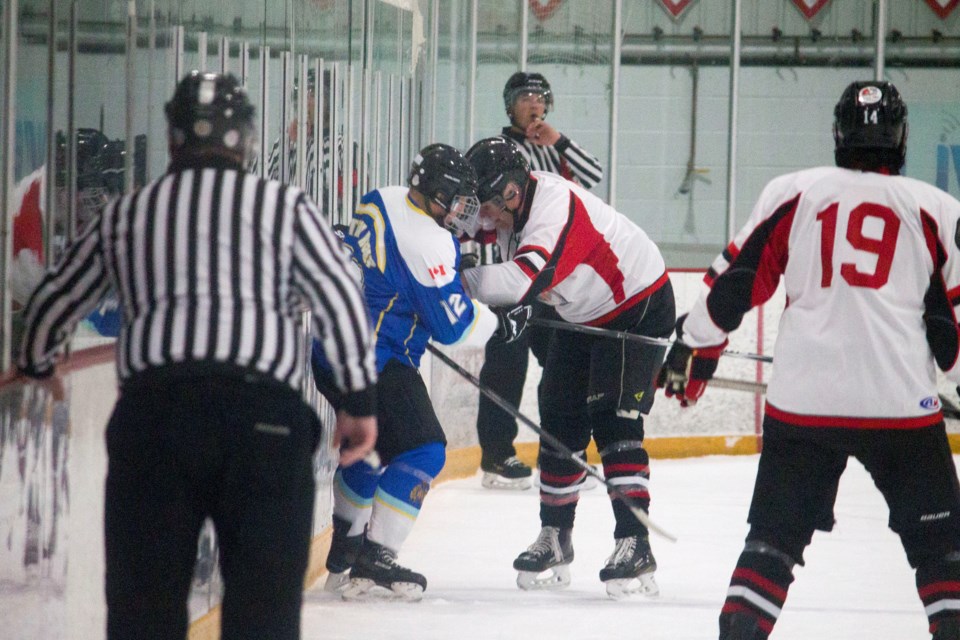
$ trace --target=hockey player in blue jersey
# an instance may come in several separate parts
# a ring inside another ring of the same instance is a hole
[[[529,306],[510,311],[492,310],[470,299],[464,289],[459,275],[461,255],[458,237],[477,232],[479,204],[475,171],[458,150],[442,143],[423,148],[412,164],[407,187],[391,186],[374,190],[362,197],[344,239],[363,275],[366,300],[375,330],[378,373],[378,438],[376,448],[382,464],[376,468],[364,461],[337,470],[334,481],[334,536],[326,564],[329,573],[327,589],[340,591],[345,599],[363,599],[377,586],[402,599],[419,600],[427,584],[424,576],[397,564],[396,556],[412,528],[431,484],[445,463],[445,437],[418,369],[428,339],[444,344],[484,345],[493,334],[507,341],[517,338],[529,315]],[[336,408],[338,401],[331,375],[322,358],[323,351],[315,343],[313,365],[318,388]]]

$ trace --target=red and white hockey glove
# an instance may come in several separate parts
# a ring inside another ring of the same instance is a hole
[[[678,341],[672,346],[658,375],[656,384],[658,388],[663,388],[667,397],[676,397],[682,407],[693,406],[704,392],[708,382],[714,375],[721,355],[728,342],[713,346],[692,348],[682,342],[682,327],[685,315],[678,320],[677,327]]]

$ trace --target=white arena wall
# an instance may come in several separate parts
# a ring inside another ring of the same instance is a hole
[[[103,596],[103,491],[106,468],[104,429],[117,394],[111,344],[77,349],[61,370],[68,393],[66,403],[58,403],[32,387],[21,395],[11,388],[0,389],[0,618],[4,622],[1,637],[16,640],[45,640],[51,638],[94,640],[105,637],[105,606]],[[757,452],[762,395],[713,385],[695,408],[683,410],[660,395],[646,421],[647,446],[653,458]],[[477,389],[441,362],[426,357],[422,370],[448,438],[448,464],[438,481],[476,474],[480,456],[475,433]],[[331,483],[335,462],[326,436],[316,461],[318,487],[314,545],[307,586],[319,579],[330,541]],[[743,352],[771,353],[783,299],[782,290],[762,310],[751,312],[730,340],[730,349]],[[198,572],[191,600],[192,640],[218,637],[219,575]],[[760,384],[768,378],[771,366],[740,359],[721,359],[717,378]],[[671,273],[679,313],[690,308],[701,286],[702,272],[688,271]],[[532,357],[521,412],[537,422],[536,389],[540,371]],[[446,353],[476,375],[482,363],[483,349],[450,348]],[[536,435],[523,425],[518,440],[521,457],[532,463],[536,455]],[[202,541],[199,555],[203,561],[215,556],[215,546]],[[943,393],[955,399],[954,389],[945,383]],[[957,423],[947,421],[952,434],[956,434]],[[955,451],[959,450],[957,436],[951,435]]]

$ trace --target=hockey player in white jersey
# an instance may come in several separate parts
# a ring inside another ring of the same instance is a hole
[[[750,528],[720,615],[720,640],[764,640],[772,632],[793,580],[793,567],[800,563],[815,530],[830,531],[838,483],[850,455],[858,459],[870,473],[890,508],[889,527],[900,536],[934,640],[960,640],[960,490],[940,408],[936,380],[937,365],[953,382],[960,381],[956,306],[960,301],[960,202],[931,185],[899,175],[906,154],[907,108],[891,83],[868,81],[849,84],[834,108],[835,167],[812,168],[775,178],[763,190],[748,221],[707,272],[703,294],[677,328],[679,341],[672,347],[657,383],[685,406],[694,404],[703,392],[727,340],[749,309],[768,300],[782,278],[788,302],[781,318],[766,402],[762,448],[749,517]]]
[[[329,590],[340,590],[346,599],[365,598],[378,586],[401,599],[419,600],[426,586],[426,577],[396,563],[397,554],[414,524],[431,483],[444,466],[446,440],[418,370],[428,339],[445,344],[483,345],[493,334],[510,341],[520,333],[528,309],[492,312],[466,295],[459,276],[460,252],[459,235],[476,233],[478,207],[475,172],[459,151],[443,143],[425,147],[412,163],[407,187],[394,186],[377,189],[363,196],[344,238],[363,274],[365,298],[375,331],[375,348],[379,378],[377,410],[379,432],[376,447],[382,466],[361,462],[337,470],[334,481],[333,543],[326,562]],[[336,409],[339,399],[320,347],[315,343],[313,365],[318,388]]]
[[[639,227],[584,188],[550,172],[530,171],[523,155],[514,144],[499,137],[481,140],[466,153],[477,172],[482,216],[497,226],[497,241],[504,262],[465,270],[463,276],[469,294],[491,305],[526,304],[535,299],[552,306],[564,321],[657,337],[669,336],[675,320],[674,296],[659,249]],[[542,428],[582,457],[592,435],[596,441],[606,478],[646,510],[649,506],[649,458],[643,447],[643,416],[652,408],[654,378],[667,349],[569,331],[557,331],[550,342],[539,390]],[[521,589],[556,588],[570,584],[568,565],[573,561],[571,534],[583,471],[573,460],[540,441],[540,533],[535,543],[514,561]],[[650,595],[658,592],[653,576],[656,566],[645,529],[620,499],[613,499],[615,550],[599,574],[611,597],[618,597],[638,589]]]

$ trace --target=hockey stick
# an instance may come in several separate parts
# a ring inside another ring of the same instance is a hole
[[[624,331],[613,330],[540,318],[533,318],[528,321],[531,325],[570,331],[598,336],[630,340],[657,346],[669,346],[674,344],[675,340],[645,336]],[[774,362],[772,356],[727,350],[723,350],[722,355],[729,357],[739,358],[768,363]]]
[[[483,384],[473,375],[432,344],[428,343],[426,347],[431,353],[464,378],[503,410],[537,433],[543,441],[556,451],[572,460],[588,474],[604,484],[610,492],[623,501],[641,524],[645,525],[648,529],[673,542],[677,541],[676,537],[653,522],[646,511],[625,494],[620,489],[605,478],[589,464],[578,456],[555,437],[547,432],[540,426],[524,415],[520,411]]]

